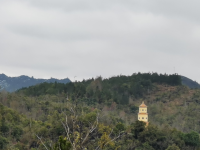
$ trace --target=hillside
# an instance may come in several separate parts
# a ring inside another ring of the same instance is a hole
[[[87,81],[64,84],[50,83],[43,83],[39,85],[26,88],[19,90],[18,93],[22,93],[27,96],[40,97],[45,97],[46,95],[59,96],[63,97],[63,101],[67,99],[76,99],[80,102],[82,102],[91,107],[97,107],[102,110],[110,112],[114,111],[118,111],[119,115],[123,118],[127,117],[130,122],[136,120],[137,120],[137,110],[140,103],[144,101],[148,104],[150,117],[149,117],[151,121],[160,126],[167,124],[185,132],[191,131],[191,129],[200,132],[200,127],[199,125],[200,119],[195,115],[191,117],[190,115],[193,113],[200,115],[200,90],[196,89],[191,89],[188,87],[181,84],[181,76],[177,75],[169,75],[147,74],[142,74],[134,74],[131,76],[120,76],[112,77],[108,79],[102,79],[101,77],[94,79],[87,80]],[[194,119],[192,125],[190,119]],[[185,120],[189,120],[186,123]],[[189,111],[195,109],[191,112]]]
[[[53,78],[49,79],[36,79],[32,77],[29,77],[24,75],[17,77],[9,77],[4,74],[0,74],[0,90],[4,90],[3,89],[9,92],[13,92],[23,87],[27,87],[38,84],[45,82],[50,83],[58,82],[59,83],[67,83],[71,82],[68,78],[62,79],[61,80]]]
[[[38,79],[31,77],[27,77],[29,76],[22,75],[18,77],[9,77],[4,74],[0,74],[0,90],[5,90],[9,92],[13,92],[22,88],[23,88],[36,85],[42,83],[46,82],[48,83],[52,83],[56,82],[59,83],[63,83],[65,84],[71,82],[68,78],[62,79],[60,80],[55,78],[47,79]],[[186,77],[182,76],[181,77],[181,82],[182,84],[187,86],[191,88],[200,88],[200,85],[196,82]]]
[[[0,92],[0,103],[27,117],[28,121],[27,125],[31,126],[31,134],[32,138],[27,138],[23,149],[16,144],[19,150],[40,149],[45,149],[40,140],[34,135],[36,134],[43,139],[48,146],[48,143],[55,144],[54,150],[57,150],[56,145],[60,135],[68,137],[61,121],[65,122],[65,114],[68,118],[71,138],[75,143],[77,147],[81,146],[90,150],[95,149],[99,146],[99,149],[110,150],[120,149],[135,150],[143,149],[154,150],[163,150],[178,149],[185,150],[198,149],[200,142],[199,138],[200,128],[199,120],[200,110],[200,89],[191,89],[181,84],[181,77],[177,75],[142,74],[138,73],[131,76],[118,76],[105,79],[99,77],[95,79],[90,79],[85,81],[65,84],[61,83],[44,83],[22,89],[14,93]],[[143,100],[148,107],[149,119],[150,125],[145,129],[143,122],[137,122],[138,107]],[[98,126],[94,130],[89,136],[85,144],[79,145],[82,138],[77,138],[86,134],[96,123],[97,114],[99,114]],[[19,138],[20,142],[26,134],[30,134],[27,130],[23,130],[23,134]],[[118,136],[121,136],[114,142],[110,141]],[[60,137],[60,142],[65,140]],[[14,145],[8,145],[7,143],[7,148]],[[111,142],[104,147],[108,141]]]
[[[33,133],[30,131],[30,127],[29,120],[23,115],[18,112],[0,104],[0,149],[6,149],[9,147],[10,149],[14,149],[14,144],[16,148],[23,149],[27,149],[30,147],[28,146],[27,145],[27,139],[32,139],[28,141],[31,143],[34,143],[36,138],[35,138]],[[2,94],[1,95],[2,97]]]
[[[182,76],[181,75],[182,84],[187,86],[191,88],[200,88],[199,82],[198,84],[197,82],[190,79],[186,77]]]

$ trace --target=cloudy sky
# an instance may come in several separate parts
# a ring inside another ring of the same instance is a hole
[[[37,78],[47,78],[54,77],[59,79],[69,77],[72,81],[76,79],[80,80],[98,76],[100,75],[105,78],[120,74],[127,75],[137,72],[154,72],[171,74],[175,72],[200,82],[200,71],[199,67],[200,61],[200,15],[200,0],[194,0],[189,1],[179,0],[97,0],[0,0],[0,72],[10,76],[28,75]]]

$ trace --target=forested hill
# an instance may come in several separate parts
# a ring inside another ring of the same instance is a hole
[[[53,83],[43,83],[11,93],[4,91],[0,92],[0,149],[11,150],[59,150],[86,149],[91,150],[95,149],[102,150],[189,150],[198,150],[200,147],[200,140],[199,136],[200,130],[200,89],[191,89],[181,84],[181,76],[175,74],[171,75],[151,74],[148,73],[144,74],[138,73],[131,76],[118,76],[107,79],[97,78],[84,81],[64,84],[55,82]],[[138,121],[138,107],[143,100],[148,107],[148,117],[149,125],[145,128],[145,123]]]
[[[31,86],[45,82],[50,83],[55,82],[55,81],[59,83],[67,83],[71,82],[68,78],[62,79],[61,80],[53,78],[49,79],[37,79],[33,77],[29,77],[24,75],[17,77],[9,77],[4,74],[0,74],[0,90],[4,90],[3,89],[9,92],[13,92],[23,87],[27,87]]]
[[[77,82],[65,84],[57,83],[58,82],[52,83],[44,83],[19,90],[19,92],[23,92],[24,93],[28,96],[36,96],[48,94],[56,94],[63,93],[68,94],[69,97],[77,96],[82,99],[86,101],[90,101],[93,103],[97,102],[99,103],[103,103],[107,100],[111,100],[111,99],[117,103],[124,104],[128,104],[128,100],[130,96],[134,97],[136,98],[141,97],[147,93],[149,91],[155,88],[155,84],[164,84],[174,86],[181,85],[181,78],[178,74],[171,75],[152,73],[154,74],[146,73],[139,73],[129,76],[120,76],[112,77],[107,79],[103,79],[99,77],[95,79],[84,80],[81,82]]]

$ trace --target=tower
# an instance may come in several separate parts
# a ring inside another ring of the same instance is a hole
[[[143,101],[142,103],[139,107],[138,119],[139,121],[143,121],[144,122],[148,125],[148,118],[147,107],[144,103]]]

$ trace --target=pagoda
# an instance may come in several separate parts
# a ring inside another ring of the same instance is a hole
[[[144,103],[144,100],[141,105],[139,107],[138,119],[139,121],[143,121],[144,122],[148,125],[148,118],[147,107]]]

